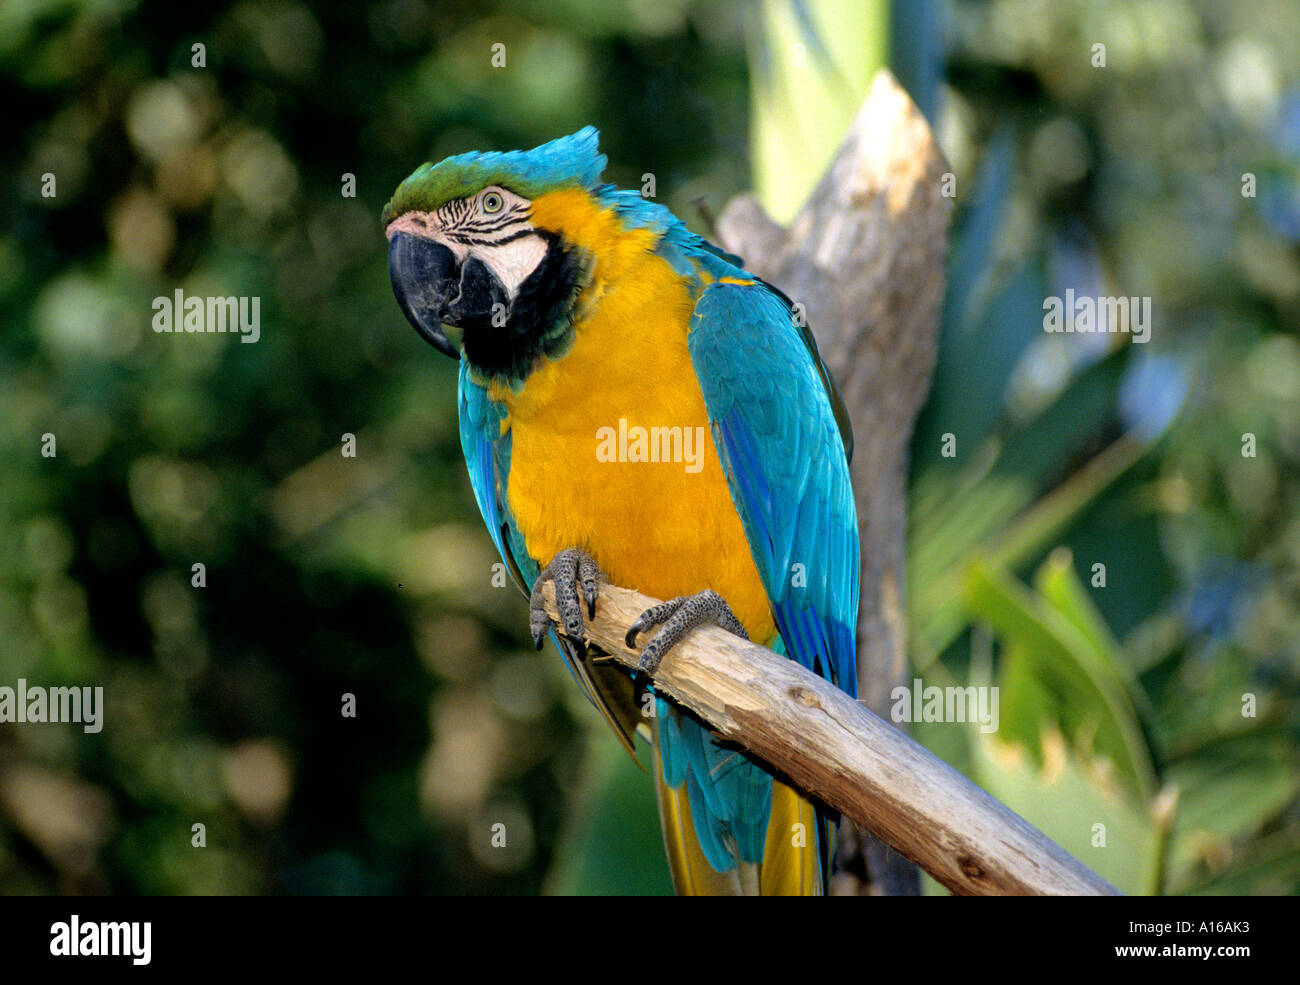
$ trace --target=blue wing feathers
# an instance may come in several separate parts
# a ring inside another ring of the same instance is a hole
[[[768,595],[780,638],[775,643],[786,655],[856,696],[855,624],[858,605],[859,552],[856,518],[845,452],[819,369],[784,301],[761,284],[716,283],[702,292],[692,317],[688,345],[706,405],[715,445],[756,564]],[[714,742],[702,727],[663,704],[660,734],[666,780],[675,785],[685,778],[702,850],[719,872],[732,867],[734,856],[714,857],[730,836],[743,861],[761,860],[771,804],[771,778],[755,764]],[[736,757],[719,770],[718,765],[728,755]]]
[[[461,441],[474,494],[485,523],[499,553],[512,571],[517,570],[526,583],[518,586],[526,593],[540,572],[540,566],[525,550],[521,536],[508,511],[505,492],[510,460],[511,442],[509,434],[501,436],[502,409],[489,399],[485,390],[469,378],[467,363],[462,361],[459,388],[460,410],[459,424]]]
[[[832,673],[839,687],[856,694],[853,634],[858,602],[858,539],[848,470],[832,411],[814,364],[784,303],[761,285],[716,284],[705,291],[696,306],[689,342],[723,467],[789,656],[813,670],[820,656],[821,673]]]

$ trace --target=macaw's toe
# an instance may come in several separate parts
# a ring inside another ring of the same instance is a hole
[[[562,625],[558,627],[564,635],[578,641],[582,640],[584,626],[579,592],[587,604],[588,618],[594,618],[599,585],[603,577],[595,560],[579,548],[569,548],[558,553],[538,577],[531,592],[529,620],[532,637],[538,651],[542,648],[547,633],[553,625],[544,605],[542,587],[548,579],[554,583],[556,604]]]
[[[643,648],[637,669],[647,674],[655,671],[665,654],[685,637],[689,631],[699,626],[708,625],[716,626],[747,640],[748,634],[724,599],[712,590],[705,590],[694,595],[675,598],[648,609],[640,615],[628,630],[625,641],[629,647],[634,647],[638,635],[653,626],[663,624],[661,628]]]

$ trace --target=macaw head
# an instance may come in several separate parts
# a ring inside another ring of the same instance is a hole
[[[540,197],[568,189],[594,191],[607,159],[598,152],[598,131],[590,127],[527,151],[467,153],[422,166],[401,183],[382,214],[389,243],[389,271],[396,298],[409,321],[426,340],[453,358],[463,354],[473,367],[491,375],[517,376],[541,353],[549,353],[571,329],[568,319],[585,270],[582,252],[553,231],[534,225],[533,202]]]

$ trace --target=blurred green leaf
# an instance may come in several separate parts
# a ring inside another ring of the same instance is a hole
[[[1171,860],[1172,889],[1194,886],[1193,875],[1207,859],[1221,871],[1240,843],[1279,815],[1300,791],[1300,775],[1296,774],[1293,749],[1283,736],[1262,738],[1250,736],[1225,738],[1169,765],[1166,780],[1180,792],[1172,837]]]
[[[994,797],[1029,820],[1047,836],[1128,895],[1150,894],[1156,891],[1159,835],[1148,815],[1118,786],[1087,772],[1059,732],[1045,731],[1042,744],[1047,753],[1045,767],[1036,766],[1023,750],[1008,746],[998,736],[985,736],[972,729],[976,781]]]
[[[1059,726],[1073,743],[1088,740],[1088,750],[1109,758],[1132,794],[1144,803],[1155,794],[1155,776],[1151,757],[1138,720],[1136,708],[1122,678],[1113,670],[1113,657],[1101,658],[1083,633],[1050,602],[1029,592],[1004,572],[978,563],[971,568],[966,596],[972,617],[991,624],[1010,645],[1003,655],[1010,683],[1023,682],[1002,697],[1008,707],[1034,709],[1036,721],[1020,723],[1018,732],[1009,737],[1039,751],[1037,732]]]

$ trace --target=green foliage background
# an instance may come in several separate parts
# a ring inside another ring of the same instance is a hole
[[[0,201],[0,684],[104,685],[105,730],[0,723],[0,891],[7,893],[415,893],[666,892],[668,885],[648,778],[620,754],[551,652],[532,653],[521,598],[492,584],[493,554],[465,478],[455,427],[454,365],[417,339],[390,296],[379,212],[393,186],[419,163],[468,149],[523,148],[594,122],[615,183],[635,188],[652,172],[659,198],[697,228],[733,194],[833,146],[814,125],[771,162],[781,108],[763,99],[793,43],[830,82],[804,119],[834,119],[837,77],[860,83],[850,44],[819,44],[830,24],[868,33],[933,121],[955,175],[957,212],[939,366],[913,445],[908,601],[916,672],[929,684],[998,683],[1000,731],[921,722],[914,734],[1129,892],[1294,893],[1300,885],[1296,755],[1300,604],[1300,13],[1291,2],[877,2],[838,21],[836,2],[684,0],[191,4],[10,0],[0,7],[0,88],[14,137],[0,148],[6,198]],[[1081,294],[1153,297],[1153,341],[1042,333],[1042,299],[1070,288]],[[154,334],[151,301],[174,292],[261,297],[261,340]],[[495,823],[506,824],[506,849],[488,843]],[[357,458],[339,454],[343,434],[356,435]],[[192,564],[206,565],[206,588],[191,587]]]

